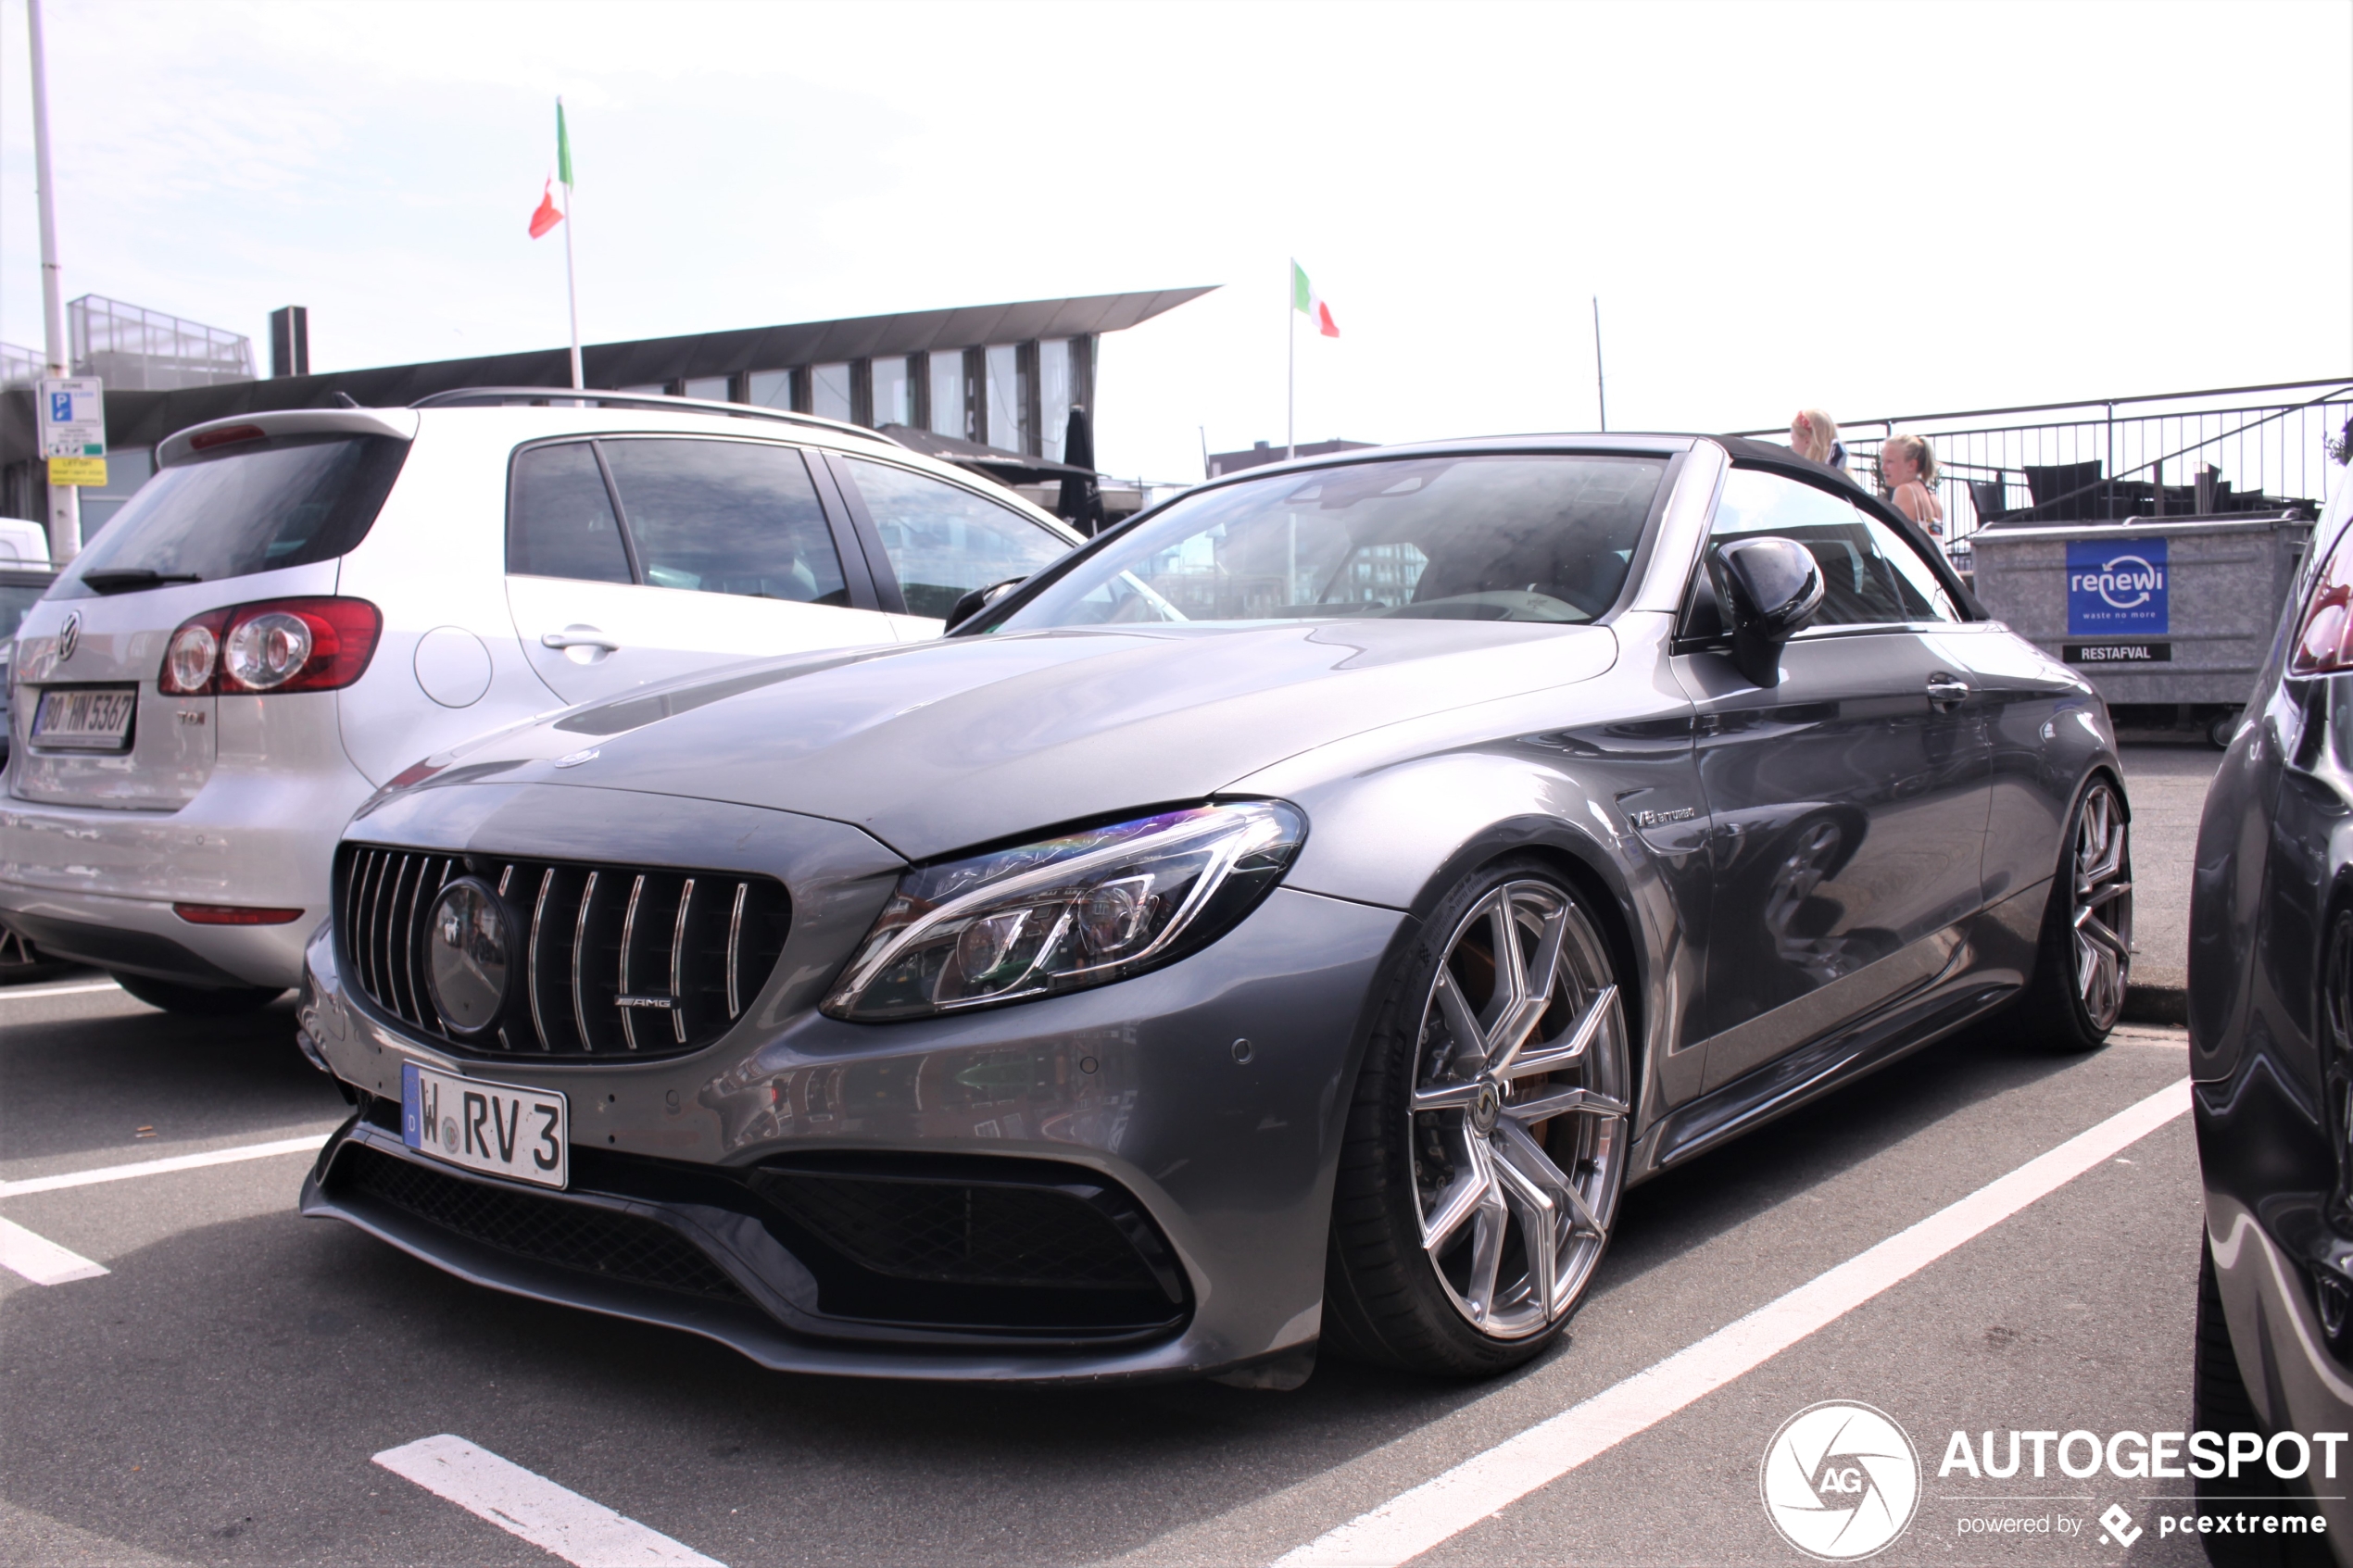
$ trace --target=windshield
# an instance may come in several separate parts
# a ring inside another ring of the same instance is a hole
[[[1006,631],[1117,623],[1384,617],[1579,623],[1604,614],[1619,594],[1667,466],[1665,458],[1567,455],[1400,458],[1359,463],[1219,487],[1185,498],[1082,561],[994,629]]]
[[[292,437],[166,468],[141,488],[82,555],[64,597],[148,585],[157,581],[213,581],[334,558],[354,547],[369,530],[405,458],[409,444],[387,437]]]

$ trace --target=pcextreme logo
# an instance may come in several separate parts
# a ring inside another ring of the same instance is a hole
[[[1785,1422],[1768,1445],[1759,1474],[1760,1492],[1768,1517],[1789,1546],[1825,1562],[1855,1562],[1880,1552],[1902,1537],[1913,1519],[1921,1493],[1920,1467],[1917,1452],[1903,1428],[1882,1411],[1858,1402],[1832,1400],[1811,1405]]]

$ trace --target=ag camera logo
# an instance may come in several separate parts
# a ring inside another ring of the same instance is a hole
[[[1766,1513],[1783,1540],[1800,1552],[1824,1562],[1850,1562],[1870,1557],[1895,1542],[1910,1525],[1919,1499],[1921,1482],[1919,1456],[1906,1432],[1887,1414],[1864,1403],[1832,1400],[1807,1407],[1783,1424],[1768,1446],[1758,1477]]]

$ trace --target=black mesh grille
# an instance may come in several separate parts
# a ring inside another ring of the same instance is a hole
[[[1156,1290],[1160,1283],[1127,1235],[1100,1209],[1076,1194],[1046,1187],[888,1178],[774,1170],[755,1179],[760,1188],[849,1258],[881,1274],[936,1283],[1111,1290]]]
[[[789,917],[787,896],[774,879],[681,870],[458,856],[347,843],[338,854],[335,897],[338,951],[346,981],[383,1011],[460,1053],[482,1057],[534,1056],[560,1060],[673,1056],[698,1049],[724,1033],[753,1000],[782,951]],[[497,888],[519,943],[509,1006],[495,1028],[463,1040],[444,1028],[426,985],[425,932],[434,897],[451,879],[470,873]]]
[[[613,1279],[709,1298],[741,1300],[745,1295],[728,1275],[698,1248],[666,1225],[599,1208],[447,1175],[357,1143],[346,1148],[335,1164],[332,1184],[362,1192],[449,1232],[510,1253]]]

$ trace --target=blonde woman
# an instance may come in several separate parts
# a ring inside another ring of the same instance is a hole
[[[1791,448],[1810,460],[1844,471],[1846,465],[1846,452],[1839,437],[1838,427],[1827,413],[1818,409],[1805,409],[1794,415],[1791,424]]]
[[[1938,470],[1935,455],[1925,439],[1910,434],[1892,434],[1881,445],[1879,455],[1880,475],[1894,505],[1933,537],[1943,538],[1944,509],[1933,488]]]

